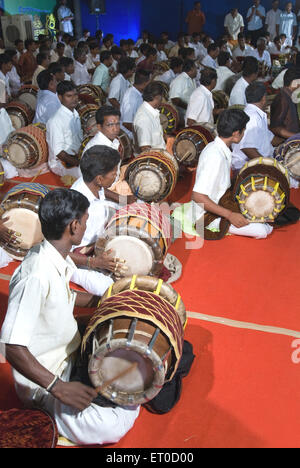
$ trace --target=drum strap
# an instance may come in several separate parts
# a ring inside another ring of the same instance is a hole
[[[223,238],[228,232],[230,226],[230,222],[224,218],[221,218],[220,225],[220,232],[215,232],[208,229],[205,229],[204,238],[206,240],[219,240]],[[220,200],[219,205],[223,207],[234,212],[238,213],[240,212],[238,204],[234,199],[232,189],[228,189]],[[204,228],[208,226],[214,221],[220,217],[212,213],[207,212],[204,216]]]

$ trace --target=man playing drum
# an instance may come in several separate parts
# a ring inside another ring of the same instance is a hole
[[[101,407],[92,402],[97,398],[97,390],[77,382],[70,382],[70,374],[74,363],[73,358],[81,343],[78,327],[73,314],[74,306],[89,307],[96,306],[99,298],[87,293],[76,293],[69,288],[69,281],[76,268],[69,256],[71,246],[80,244],[86,228],[89,203],[87,199],[77,191],[66,189],[57,189],[48,193],[40,206],[39,215],[45,240],[31,250],[13,276],[10,285],[10,293],[7,314],[1,332],[0,340],[5,344],[5,352],[7,360],[12,365],[18,396],[27,407],[37,406],[48,411],[55,419],[59,434],[76,444],[94,444],[115,443],[130,430],[139,413],[139,407]],[[32,301],[33,290],[35,299]]]
[[[103,234],[106,224],[109,220],[110,209],[108,200],[105,197],[105,189],[111,186],[116,177],[118,167],[120,160],[120,156],[118,152],[108,146],[96,145],[87,150],[81,160],[80,165],[82,176],[75,182],[71,188],[83,194],[89,201],[90,205],[88,210],[89,217],[83,238],[79,246],[73,248],[70,256],[78,267],[78,269],[72,279],[76,283],[81,285],[88,291],[100,296],[102,296],[105,291],[113,282],[112,278],[96,270],[118,273],[119,264],[106,252],[101,255],[93,256],[95,243]]]
[[[251,237],[259,239],[265,238],[272,232],[273,228],[267,224],[257,223],[251,223],[240,213],[232,211],[231,207],[225,208],[220,205],[220,200],[231,187],[231,161],[232,157],[231,148],[232,144],[237,144],[242,140],[245,130],[249,118],[246,113],[238,109],[229,109],[220,114],[218,121],[218,136],[213,142],[208,144],[203,151],[198,164],[195,183],[193,190],[191,203],[175,209],[173,215],[174,219],[181,222],[182,230],[190,234],[197,234],[202,235],[200,222],[206,213],[210,213],[214,215],[215,219],[206,228],[211,231],[219,231],[221,220],[227,220],[229,229],[228,232],[232,234]]]

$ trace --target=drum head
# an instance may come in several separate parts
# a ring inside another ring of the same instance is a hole
[[[44,238],[41,230],[40,220],[39,222],[38,214],[30,210],[23,208],[12,208],[4,213],[1,218],[9,218],[4,224],[7,228],[13,230],[21,235],[19,239],[21,242],[17,245],[22,249],[29,249],[33,246],[41,242]]]
[[[27,164],[27,159],[25,151],[23,146],[22,146],[16,142],[14,142],[9,145],[9,160],[14,166],[19,167],[25,167]]]
[[[37,98],[33,93],[25,92],[21,94],[20,94],[18,98],[20,100],[24,102],[31,107],[31,109],[36,110]]]
[[[134,182],[134,188],[133,193],[138,194],[136,195],[144,200],[152,201],[153,197],[157,194],[165,192],[166,186],[166,181],[163,177],[163,174],[159,174],[158,172],[152,170],[145,167],[140,169],[140,170],[136,175]]]
[[[251,193],[247,198],[245,203],[245,207],[248,211],[251,217],[255,216],[258,218],[263,218],[268,217],[269,214],[273,212],[275,207],[276,207],[275,203],[275,199],[269,192],[261,190],[256,191]]]
[[[187,163],[196,160],[197,154],[197,150],[193,142],[187,139],[183,139],[179,141],[178,142],[176,146],[176,154],[177,152],[179,163],[181,158],[186,158],[183,160]]]
[[[24,119],[21,113],[9,113],[9,114],[13,127],[17,130],[25,126],[26,124]]]
[[[296,179],[300,180],[300,149],[298,148],[296,149],[290,150],[285,156],[284,160],[284,164],[288,166],[288,170],[291,176]]]
[[[125,265],[128,269],[126,272],[126,276],[139,275],[148,275],[151,271],[153,266],[154,258],[151,248],[143,241],[137,238],[130,236],[126,236],[122,235],[117,237],[107,242],[105,250],[114,250],[114,257],[121,259],[126,261]]]

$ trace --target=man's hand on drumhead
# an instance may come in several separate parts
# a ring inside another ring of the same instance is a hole
[[[82,384],[79,382],[64,382],[61,380],[59,380],[51,391],[51,394],[60,401],[65,404],[73,407],[81,411],[88,407],[97,396],[97,393],[95,389]]]
[[[113,253],[110,249],[109,251],[101,253],[101,254],[93,258],[92,264],[94,269],[104,269],[112,272],[116,272],[115,271],[117,267],[117,262],[115,258],[113,257]]]
[[[231,222],[231,224],[237,228],[241,228],[246,226],[249,225],[249,221],[240,213],[231,212],[227,219]]]

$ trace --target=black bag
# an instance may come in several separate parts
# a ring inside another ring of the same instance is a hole
[[[164,385],[162,389],[156,397],[149,402],[143,405],[147,410],[153,413],[160,414],[164,414],[169,412],[178,402],[180,398],[182,389],[182,378],[186,377],[190,370],[195,357],[193,353],[193,347],[188,341],[184,341],[183,350],[182,356],[177,370],[172,380]]]

